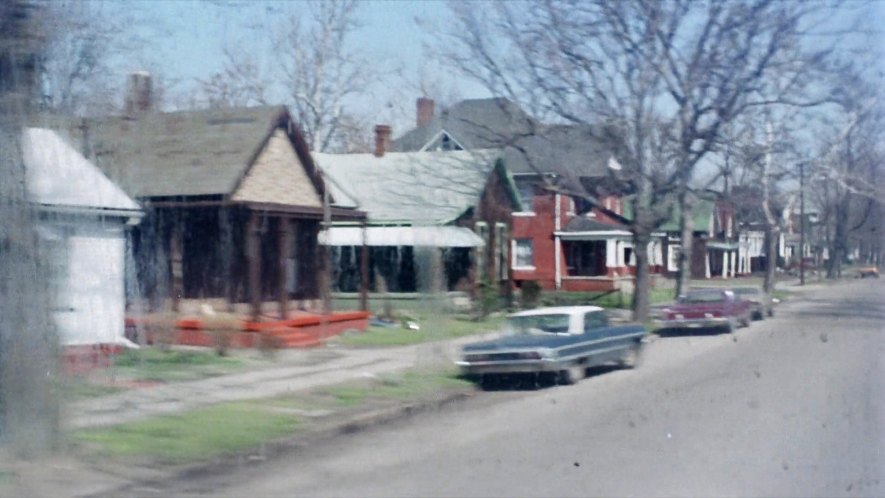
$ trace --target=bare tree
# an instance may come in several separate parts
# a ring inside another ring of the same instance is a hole
[[[677,294],[688,286],[692,231],[691,221],[692,181],[697,166],[721,144],[723,126],[751,108],[792,100],[804,85],[805,62],[826,56],[824,52],[808,55],[802,52],[803,23],[820,8],[818,4],[761,0],[727,2],[705,1],[549,1],[527,4],[500,3],[481,10],[470,4],[453,4],[457,21],[441,42],[443,56],[465,74],[484,84],[493,94],[505,96],[526,106],[536,115],[578,124],[604,122],[615,126],[624,146],[619,152],[625,190],[634,194],[634,218],[630,221],[637,263],[634,317],[641,320],[647,316],[648,300],[647,250],[652,232],[670,214],[667,199],[677,198],[681,208],[682,246]]]
[[[359,28],[357,17],[358,3],[353,0],[325,0],[309,4],[307,17],[297,12],[288,14],[274,38],[274,49],[284,88],[288,93],[295,117],[302,127],[311,149],[317,151],[325,151],[340,145],[342,123],[347,119],[346,100],[358,92],[363,92],[370,84],[373,64],[351,45],[350,39],[355,30]]]
[[[253,57],[239,49],[230,46],[223,49],[224,64],[222,69],[204,80],[198,80],[199,87],[210,108],[247,106],[256,105],[268,105],[270,101],[269,97],[272,90],[272,83],[267,71],[260,63],[260,59]]]
[[[121,48],[125,25],[123,21],[107,14],[98,4],[88,2],[63,1],[45,4],[46,22],[41,25],[47,46],[40,56],[40,86],[42,93],[42,108],[69,115],[106,114],[118,109],[118,91],[123,81],[117,81],[112,65],[113,54]]]
[[[881,145],[885,136],[885,112],[878,91],[881,81],[865,82],[857,73],[849,72],[850,78],[846,78],[840,88],[838,103],[845,121],[841,131],[825,142],[817,172],[826,179],[828,195],[825,199],[832,224],[832,237],[829,242],[828,278],[838,278],[841,274],[841,267],[851,251],[851,235],[864,226],[885,195],[881,187],[880,170],[884,154]]]

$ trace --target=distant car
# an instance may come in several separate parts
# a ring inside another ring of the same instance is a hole
[[[746,326],[750,324],[752,314],[750,302],[736,297],[733,291],[725,289],[694,289],[679,298],[675,304],[663,309],[663,319],[658,322],[658,330],[687,329],[723,329],[729,332],[733,332],[740,326]]]
[[[570,384],[576,382],[585,376],[587,368],[611,362],[617,362],[627,367],[636,367],[647,330],[641,325],[631,324],[611,325],[605,309],[594,306],[567,306],[536,309],[513,314],[508,317],[505,335],[495,340],[470,344],[463,347],[461,360],[456,362],[465,376],[477,379],[484,384],[488,379],[502,374],[523,373],[554,373],[563,383]]]
[[[879,278],[879,273],[878,268],[875,266],[867,266],[858,268],[858,278],[864,278],[868,277]]]
[[[737,287],[732,289],[737,298],[750,302],[751,316],[753,320],[763,320],[766,316],[770,317],[774,316],[774,302],[770,295],[766,294],[762,288],[751,286]]]

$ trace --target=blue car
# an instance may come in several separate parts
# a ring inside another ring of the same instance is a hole
[[[491,376],[521,373],[555,373],[563,384],[573,384],[585,376],[587,368],[610,363],[617,363],[630,368],[637,366],[646,333],[645,327],[633,324],[612,325],[605,310],[595,306],[569,306],[544,308],[516,313],[508,317],[506,330],[503,336],[495,340],[470,344],[463,347],[461,358],[456,363],[466,377],[485,381]]]

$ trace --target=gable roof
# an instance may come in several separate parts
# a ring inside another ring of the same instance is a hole
[[[393,148],[399,151],[420,151],[433,144],[443,132],[467,150],[482,148],[499,148],[503,150],[507,168],[513,174],[528,174],[551,173],[569,177],[601,177],[610,174],[607,165],[610,157],[617,154],[618,148],[617,138],[610,127],[594,125],[543,125],[527,114],[517,105],[505,98],[490,98],[461,101],[434,118],[428,124],[413,129],[394,141]]]
[[[392,145],[395,151],[421,151],[443,132],[447,134],[465,149],[495,148],[517,136],[529,134],[537,123],[517,105],[504,98],[489,98],[464,100],[434,116],[429,123],[411,130],[394,141]]]
[[[490,174],[495,168],[501,155],[497,150],[388,153],[379,158],[371,154],[314,154],[318,166],[329,179],[327,184],[339,207],[357,207],[366,212],[371,222],[379,223],[448,224],[478,203]]]
[[[293,125],[285,106],[265,106],[259,107],[218,109],[146,114],[136,119],[120,116],[96,118],[68,124],[69,131],[74,139],[107,175],[135,197],[153,197],[231,195],[275,130],[281,128],[288,132],[298,157],[317,189],[321,192],[321,183],[315,173],[307,146]]]
[[[141,211],[139,205],[126,195],[123,190],[104,175],[100,169],[90,162],[52,130],[40,128],[27,128],[24,132],[24,139],[22,145],[29,197],[34,202],[46,207],[77,208],[96,210],[131,211],[136,214]]]

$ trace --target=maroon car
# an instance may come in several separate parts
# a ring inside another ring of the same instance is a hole
[[[733,332],[740,326],[748,326],[751,320],[751,303],[736,296],[733,291],[724,289],[694,289],[678,299],[677,303],[664,309],[662,319],[657,330],[668,329],[723,329],[729,332]]]

